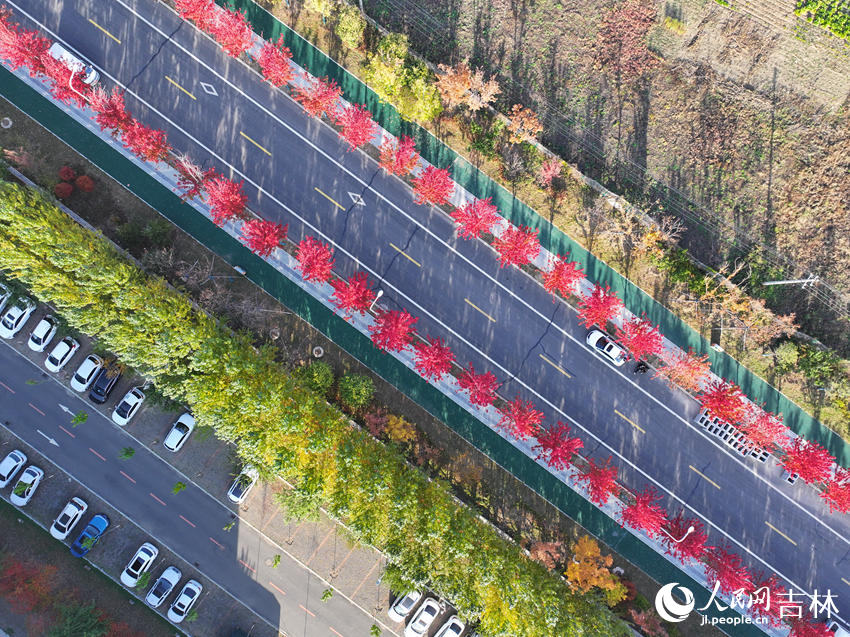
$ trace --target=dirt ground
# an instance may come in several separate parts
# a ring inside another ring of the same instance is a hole
[[[279,360],[293,367],[307,360],[315,344],[325,349],[324,359],[332,365],[338,375],[351,371],[371,376],[376,386],[375,403],[417,425],[438,453],[432,455],[431,468],[447,479],[467,485],[467,497],[458,489],[458,494],[476,504],[499,526],[525,546],[536,540],[568,542],[585,531],[394,388],[243,277],[235,276],[233,270],[197,242],[169,224],[165,225],[160,216],[45,130],[1,99],[0,116],[12,117],[14,124],[9,130],[0,130],[0,142],[5,158],[38,183],[49,186],[58,182],[57,170],[65,164],[94,179],[95,189],[90,193],[75,191],[65,203],[111,238],[127,248],[152,271],[161,274],[193,296],[208,311],[227,316],[231,327],[249,329],[258,339],[276,346]],[[660,585],[617,555],[614,562],[624,570],[624,576],[635,584],[638,594],[652,601]],[[670,635],[719,636],[715,629],[700,628],[695,620],[669,627]]]
[[[23,516],[18,515],[14,508],[4,501],[0,501],[0,559],[13,558],[40,568],[51,567],[50,586],[51,607],[65,601],[84,603],[95,602],[97,609],[103,612],[110,627],[108,637],[171,636],[175,634],[174,628],[146,608],[136,603],[115,583],[83,561],[72,557],[64,544],[56,542],[45,532]],[[26,635],[40,637],[56,622],[54,608],[39,606],[28,612],[24,612],[6,599],[0,598],[0,628],[14,637]]]

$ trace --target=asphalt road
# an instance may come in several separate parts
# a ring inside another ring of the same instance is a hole
[[[253,527],[240,522],[227,505],[200,488],[103,415],[84,395],[78,394],[5,344],[0,342],[0,418],[8,428],[149,533],[155,543],[176,553],[282,633],[289,635],[361,637],[368,634],[374,619],[343,597],[336,595],[322,603],[324,583]],[[88,419],[74,428],[70,413],[87,412]],[[131,461],[118,459],[124,447],[136,449]],[[121,396],[115,393],[106,404],[108,414]],[[187,485],[183,492],[171,493],[177,481]],[[279,567],[270,567],[274,554],[282,556]],[[72,367],[83,360],[80,353],[68,365]],[[199,605],[199,613],[217,611]]]
[[[220,52],[215,44],[164,6],[149,0],[118,0],[108,3],[32,1],[23,6],[19,0],[8,2],[17,20],[28,27],[39,26],[88,57],[106,78],[125,86],[128,108],[145,123],[166,130],[173,146],[244,181],[251,206],[268,218],[289,224],[290,237],[321,236],[334,243],[337,267],[345,275],[361,268],[380,281],[385,307],[403,307],[419,317],[419,332],[445,338],[461,363],[472,362],[478,371],[493,371],[504,383],[501,394],[533,400],[546,414],[548,424],[561,420],[572,422],[590,454],[601,459],[613,454],[623,482],[632,487],[655,484],[672,512],[684,507],[710,525],[709,543],[730,542],[754,570],[774,571],[804,592],[832,590],[839,608],[850,617],[850,517],[830,514],[808,486],[781,483],[781,469],[770,459],[766,465],[740,458],[691,423],[699,408],[691,398],[649,377],[636,377],[605,364],[584,346],[585,331],[567,305],[553,300],[534,280],[515,268],[500,269],[492,249],[480,242],[455,239],[453,222],[442,212],[413,204],[410,189],[401,181],[385,174],[362,152],[349,152],[333,130],[310,118],[289,97],[266,84],[250,69]],[[365,205],[354,206],[348,193],[361,195]]]

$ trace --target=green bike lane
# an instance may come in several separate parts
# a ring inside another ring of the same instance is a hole
[[[398,360],[377,350],[368,338],[211,222],[167,187],[111,145],[73,119],[59,107],[3,68],[0,72],[0,92],[6,98],[92,162],[176,225],[231,263],[245,268],[249,278],[355,357],[434,415],[610,547],[660,583],[679,582],[694,591],[697,609],[706,606],[710,593],[691,576],[659,555],[650,547],[573,490],[564,482],[516,448]],[[724,631],[734,635],[763,635],[754,625],[724,626]],[[712,609],[710,616],[738,618],[732,610],[722,613]]]
[[[375,120],[386,130],[394,135],[408,135],[416,141],[417,149],[425,160],[438,167],[451,167],[452,177],[460,185],[478,198],[491,197],[502,215],[514,224],[538,229],[541,246],[553,254],[569,254],[571,259],[580,262],[589,280],[611,287],[624,302],[627,309],[636,315],[646,314],[661,330],[667,338],[685,351],[691,348],[696,352],[708,355],[713,372],[737,384],[754,402],[765,405],[766,410],[782,414],[784,421],[796,434],[824,445],[843,467],[850,467],[850,446],[837,434],[825,426],[764,380],[724,352],[718,352],[710,347],[710,343],[686,323],[641,289],[585,249],[422,127],[412,122],[403,120],[392,106],[384,102],[363,82],[252,0],[215,0],[219,5],[244,11],[254,31],[268,40],[276,40],[281,35],[292,52],[294,61],[315,76],[332,78],[340,85],[347,100],[366,105]]]

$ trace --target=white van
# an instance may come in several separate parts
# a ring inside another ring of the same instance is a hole
[[[828,625],[828,629],[832,631],[836,637],[850,637],[850,631],[849,631],[841,626],[835,621],[833,621]]]
[[[54,43],[48,51],[51,56],[67,65],[71,70],[81,74],[81,81],[87,85],[92,86],[98,82],[99,78],[99,73],[92,67],[70,52],[59,43]]]

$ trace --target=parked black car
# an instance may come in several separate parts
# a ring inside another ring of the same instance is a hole
[[[95,381],[89,394],[89,399],[95,403],[100,404],[104,403],[122,375],[121,369],[116,366],[110,366],[101,370]]]

